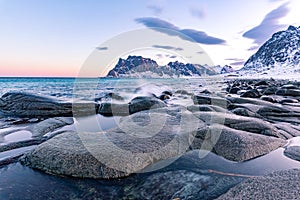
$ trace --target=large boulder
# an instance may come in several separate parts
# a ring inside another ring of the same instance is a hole
[[[284,155],[294,160],[300,161],[300,146],[290,146],[286,148],[284,152]]]
[[[226,193],[218,198],[218,200],[230,200],[251,199],[255,199],[259,200],[264,199],[299,199],[300,193],[300,180],[299,182],[300,174],[300,169],[293,169],[289,170],[275,172],[265,176],[248,179],[236,186],[231,189]]]
[[[237,161],[243,161],[251,159],[268,153],[286,144],[286,141],[278,138],[261,135],[255,134],[249,132],[237,130],[218,124],[213,124],[207,127],[199,128],[195,137],[199,140],[194,140],[194,144],[192,144],[192,148],[198,149],[202,148],[203,149],[212,150],[218,155],[222,156],[228,160]]]
[[[122,119],[118,127],[104,132],[90,132],[70,133],[72,132],[63,133],[47,141],[40,145],[32,152],[26,155],[22,160],[25,165],[51,173],[86,178],[114,178],[123,177],[139,171],[148,166],[158,161],[177,156],[185,153],[193,140],[193,136],[199,127],[200,120],[196,118],[190,113],[185,112],[175,116],[173,116],[163,113],[159,113],[139,112]]]
[[[18,92],[10,92],[3,95],[0,100],[0,113],[3,115],[19,117],[26,117],[31,118],[42,117],[46,118],[55,117],[70,117],[74,115],[72,114],[79,115],[88,115],[95,114],[97,105],[91,102],[83,103],[74,103],[64,102],[47,97],[37,95],[28,93]]]
[[[97,113],[102,115],[105,116],[124,116],[129,115],[129,105],[127,104],[118,104],[114,103],[104,102],[103,104],[102,102],[97,111]]]

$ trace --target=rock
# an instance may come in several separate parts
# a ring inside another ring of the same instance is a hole
[[[285,98],[281,100],[278,102],[282,104],[289,103],[296,103],[300,102],[296,99],[289,98]]]
[[[235,97],[226,97],[227,100],[232,104],[252,104],[261,106],[266,105],[266,106],[270,105],[270,106],[274,104],[269,102],[268,102],[258,99],[251,98]]]
[[[273,125],[268,122],[264,121],[260,119],[249,117],[240,116],[228,113],[212,112],[195,112],[194,115],[209,125],[217,123],[218,124],[223,124],[231,128],[259,134],[263,135],[276,137],[281,138],[281,136],[278,131]]]
[[[300,95],[300,90],[296,89],[280,89],[276,91],[276,95],[287,96],[299,97]]]
[[[278,87],[270,87],[266,89],[262,92],[263,94],[264,95],[274,95],[278,89],[276,88]]]
[[[206,174],[202,173],[202,174],[184,170],[177,170],[175,171],[171,171],[156,173],[149,176],[143,181],[134,187],[133,187],[127,192],[129,193],[127,198],[132,197],[129,199],[151,199],[155,200],[166,199],[180,200],[195,199],[201,199],[206,200],[213,199],[225,192],[231,187],[235,186],[241,179],[234,177],[215,175],[207,173]]]
[[[179,115],[173,116],[167,114],[143,112],[141,112],[122,118],[118,127],[104,132],[90,132],[70,133],[72,132],[63,133],[39,145],[34,151],[22,158],[22,163],[26,165],[49,173],[85,178],[115,178],[124,177],[137,172],[150,165],[158,161],[177,156],[185,153],[192,141],[193,135],[200,125],[200,121],[191,114],[184,112]]]
[[[237,92],[241,90],[239,87],[234,87],[230,88],[228,92],[231,94],[237,94]]]
[[[212,94],[212,92],[206,89],[203,90],[198,93],[203,94]]]
[[[120,104],[104,102],[103,104],[102,102],[97,111],[97,113],[102,115],[105,116],[125,116],[129,115],[129,105],[127,104]]]
[[[193,94],[185,90],[178,90],[174,93],[176,94],[187,95],[191,95]]]
[[[271,96],[261,96],[260,99],[266,101],[273,103],[277,103],[276,99]]]
[[[216,199],[221,200],[227,200],[254,199],[260,200],[261,199],[299,199],[300,193],[300,184],[299,180],[300,176],[300,169],[290,169],[292,170],[279,171],[260,177],[248,179],[236,186],[231,189],[226,193],[218,198]]]
[[[131,100],[131,101],[129,104],[129,110],[130,114],[131,114],[145,110],[148,110],[158,108],[166,107],[166,104],[162,101],[158,99],[151,97],[141,96],[143,97],[137,97]]]
[[[208,148],[208,150],[212,149],[216,154],[221,156],[229,160],[241,162],[247,160],[266,154],[286,144],[284,140],[277,138],[261,135],[255,134],[226,127],[227,126],[217,124],[213,124],[207,128],[200,128],[196,134],[196,138],[205,139],[205,145],[201,144],[201,148],[204,149]]]
[[[193,94],[192,99],[195,105],[200,104],[198,105],[203,104],[209,104],[225,108],[227,108],[227,107],[230,103],[227,99],[219,97],[214,97],[203,95],[194,95]]]
[[[262,118],[262,117],[254,112],[253,112],[250,110],[246,108],[238,107],[230,111],[233,113],[237,115],[248,117]]]
[[[300,161],[300,146],[289,146],[285,149],[284,154],[284,155],[294,160]]]
[[[163,91],[162,94],[163,95],[173,96],[172,95],[174,94],[170,91],[166,90],[167,91]]]
[[[159,96],[159,99],[163,101],[171,98],[169,97],[171,96],[164,94],[163,94]]]
[[[114,100],[123,101],[124,99],[123,97],[115,93],[111,92],[110,93],[106,93],[105,95],[101,97],[95,98],[95,101],[109,101]]]
[[[298,87],[292,84],[289,84],[281,86],[281,89],[298,89]]]
[[[264,80],[258,82],[254,85],[256,86],[260,86],[264,85],[268,86],[269,84]]]
[[[249,90],[242,94],[241,97],[252,98],[257,98],[261,97],[261,95],[259,91],[255,89],[251,90]]]
[[[190,105],[192,106],[188,106],[187,109],[188,110],[192,112],[202,111],[213,112],[228,112],[227,110],[221,107],[214,105]]]
[[[97,106],[95,103],[71,103],[63,102],[50,98],[36,95],[28,93],[16,92],[10,92],[5,94],[1,97],[0,110],[1,113],[7,116],[12,116],[34,118],[38,118],[45,117],[43,118],[58,117],[70,117],[74,114],[79,115],[86,115],[95,114]]]
[[[57,117],[55,118],[53,118],[47,119],[31,126],[30,128],[29,126],[29,130],[32,134],[32,137],[40,137],[46,134],[64,126],[73,124],[74,123],[73,118]]]

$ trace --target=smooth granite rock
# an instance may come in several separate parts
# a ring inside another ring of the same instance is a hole
[[[290,146],[286,148],[284,152],[284,155],[294,160],[300,161],[300,146]]]
[[[196,118],[190,113],[181,113],[180,115],[172,116],[167,114],[157,113],[140,112],[123,118],[117,128],[111,129],[105,132],[63,133],[41,144],[32,152],[26,155],[21,161],[26,165],[50,173],[85,178],[113,178],[124,177],[137,172],[150,165],[158,161],[177,156],[185,153],[189,147],[193,140],[193,136],[199,127],[200,120]]]
[[[137,97],[131,100],[131,101],[129,104],[129,110],[130,114],[131,114],[142,111],[147,110],[158,108],[166,107],[166,104],[162,101],[161,100],[154,97],[142,96],[141,97]]]
[[[195,137],[201,139],[202,143],[196,140],[193,141],[199,142],[191,146],[196,149],[199,148],[203,149],[212,150],[218,155],[222,156],[226,159],[239,162],[251,159],[268,153],[286,144],[286,141],[278,138],[267,136],[255,134],[249,132],[237,130],[218,124],[213,124],[207,127],[199,128],[197,133]],[[202,142],[205,141],[205,143]]]
[[[248,179],[236,186],[231,189],[226,193],[218,198],[216,199],[220,200],[232,200],[249,199],[258,200],[267,199],[278,200],[285,199],[294,200],[299,199],[300,195],[300,169],[292,169],[290,170],[280,171],[269,174],[261,177],[253,178]]]

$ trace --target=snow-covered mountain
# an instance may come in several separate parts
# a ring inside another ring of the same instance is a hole
[[[171,62],[164,66],[159,66],[156,61],[149,58],[144,58],[141,56],[130,56],[126,59],[120,58],[118,62],[114,68],[110,70],[106,77],[115,77],[119,78],[123,77],[134,78],[167,78],[190,77],[197,77],[209,75],[213,75],[220,74],[220,70],[218,68],[212,67],[205,65],[191,64],[189,63],[185,64],[177,61],[175,62]]]
[[[300,27],[289,26],[287,30],[278,32],[274,34],[268,41],[263,44],[255,54],[250,57],[243,67],[239,72],[242,75],[253,74],[262,75],[260,74],[273,75],[280,75],[300,73]]]

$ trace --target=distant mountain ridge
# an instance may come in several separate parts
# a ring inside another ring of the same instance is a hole
[[[272,35],[272,37],[259,48],[258,51],[247,60],[243,68],[239,71],[241,75],[242,74],[279,74],[300,73],[300,27],[289,26],[287,30],[278,32]]]
[[[222,73],[220,72],[226,73],[229,69],[227,65],[226,68],[215,67],[211,67],[207,65],[191,64],[189,63],[185,64],[177,61],[173,62],[169,62],[166,66],[159,66],[156,61],[149,58],[144,58],[141,56],[129,56],[125,59],[120,58],[118,62],[114,68],[108,72],[106,77],[121,78],[167,78],[190,77],[197,77],[209,75],[214,75]]]

